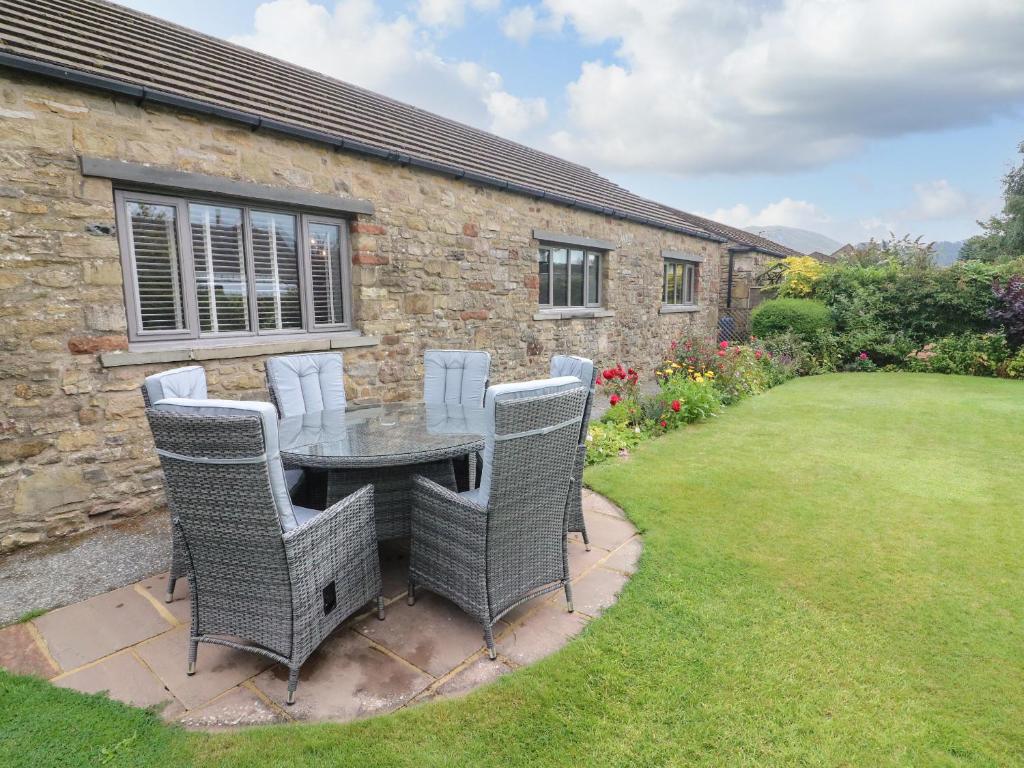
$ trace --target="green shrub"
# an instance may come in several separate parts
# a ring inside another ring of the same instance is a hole
[[[588,430],[587,443],[586,464],[590,465],[602,462],[634,447],[643,439],[643,435],[637,428],[615,421],[602,419],[591,423]],[[610,410],[616,410],[617,406]]]
[[[709,417],[721,410],[723,399],[716,385],[707,380],[698,383],[683,372],[658,380],[661,387],[660,400],[664,406],[667,418],[673,423],[691,423]],[[675,410],[674,404],[679,402],[679,411]]]
[[[752,327],[754,335],[762,337],[774,335],[790,331],[807,341],[822,331],[830,331],[832,327],[832,319],[828,307],[817,300],[782,298],[767,301],[758,306],[752,314]]]
[[[917,369],[938,373],[979,376],[1009,376],[1008,367],[1011,361],[1011,354],[1005,335],[1000,332],[983,334],[963,334],[945,337],[931,345],[926,356],[913,366]]]

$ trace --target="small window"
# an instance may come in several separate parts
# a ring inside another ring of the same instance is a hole
[[[599,307],[601,298],[601,271],[602,253],[595,251],[544,245],[539,251],[539,306],[544,307]]]
[[[674,259],[665,259],[663,270],[663,303],[667,305],[692,306],[697,305],[697,285],[699,270],[697,262]]]
[[[119,191],[116,196],[131,341],[210,338],[267,335],[345,329],[351,326],[349,299],[350,274],[346,222],[295,211],[258,208],[237,204]]]

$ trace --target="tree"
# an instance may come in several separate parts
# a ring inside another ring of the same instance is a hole
[[[890,233],[892,239],[877,241],[873,238],[867,243],[857,248],[855,252],[841,256],[840,262],[856,266],[876,266],[896,263],[901,266],[912,268],[927,268],[934,265],[934,243],[925,243],[920,235],[914,240],[908,234],[897,238],[894,233]]]
[[[988,221],[978,221],[985,233],[966,240],[960,254],[960,259],[976,259],[989,262],[1005,262],[1024,256],[1024,159],[1021,164],[1012,168],[1003,178],[1004,190],[1004,206],[1002,214],[991,217]],[[1018,147],[1019,154],[1024,155],[1024,141]]]

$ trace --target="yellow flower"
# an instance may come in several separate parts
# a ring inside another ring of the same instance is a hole
[[[673,362],[671,365],[672,368],[676,369],[680,369],[682,366],[677,363]]]

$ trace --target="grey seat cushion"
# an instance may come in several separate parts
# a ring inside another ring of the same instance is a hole
[[[293,505],[293,508],[297,525],[297,527],[300,527],[310,520],[314,518],[322,511],[297,505]]]
[[[346,407],[346,398],[344,384],[343,359],[341,353],[318,353],[274,357],[268,358],[265,364],[269,383],[274,391],[281,418],[296,416],[306,413],[331,409],[342,409]]]
[[[424,354],[424,383],[423,398],[425,403],[481,405],[483,398],[489,376],[490,354],[486,352],[459,350],[427,350]]]
[[[301,469],[289,469],[285,471],[285,479],[290,493],[294,493],[297,488],[302,481],[304,476],[304,471]]]
[[[295,528],[297,524],[279,450],[277,411],[271,403],[252,401],[212,400],[196,400],[181,398],[166,398],[154,404],[157,409],[199,416],[225,416],[258,414],[261,420],[268,471],[274,503],[282,529],[286,532]]]
[[[593,391],[592,386],[595,366],[592,360],[583,357],[563,355],[555,355],[550,362],[550,373],[551,377],[573,376],[579,379],[582,383]]]
[[[204,368],[196,365],[172,369],[151,375],[144,380],[144,386],[151,405],[168,398],[184,398],[196,400],[207,400],[207,382]]]

